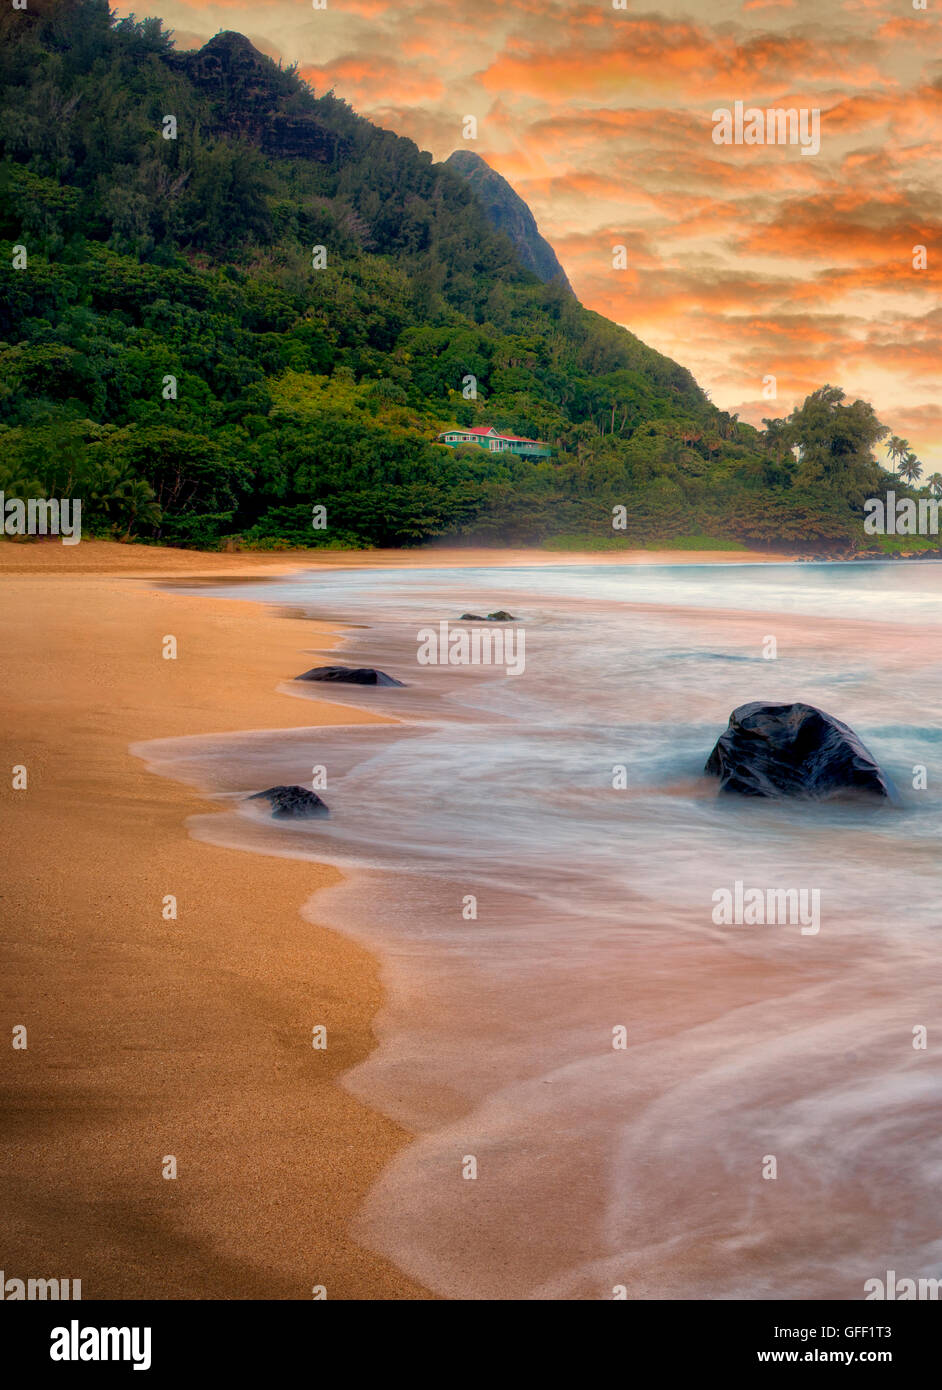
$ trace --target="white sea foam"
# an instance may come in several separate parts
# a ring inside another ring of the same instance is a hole
[[[231,812],[193,818],[191,833],[223,844],[342,863],[351,876],[308,905],[309,916],[358,936],[382,957],[387,993],[374,1054],[345,1079],[352,1090],[417,1133],[378,1182],[359,1218],[357,1235],[438,1291],[455,1297],[606,1298],[622,1283],[633,1297],[861,1297],[865,1278],[889,1266],[931,1276],[942,1235],[935,1196],[942,1165],[937,1119],[942,1083],[935,1033],[941,999],[938,847],[942,786],[938,605],[942,565],[892,565],[329,572],[232,591],[368,624],[351,632],[333,659],[380,666],[407,683],[406,690],[295,686],[289,692],[397,713],[401,726],[351,726],[164,741],[137,749],[158,769],[234,800]],[[720,801],[701,768],[732,707],[754,698],[815,702],[854,727],[903,790],[902,809]],[[527,671],[513,681],[486,670],[432,670],[415,664],[415,621],[453,620],[466,609],[510,608],[527,630]],[[821,930],[722,928],[712,922],[712,890],[742,880],[770,887],[813,883],[821,892]],[[313,764],[326,764],[331,820],[277,827],[236,798],[274,782],[307,782]],[[780,659],[762,660],[762,639],[775,633]],[[928,788],[911,791],[913,766],[928,767]],[[913,1049],[917,1026],[929,1026],[929,1048]],[[461,1177],[465,1156],[477,1158],[478,1178]],[[468,894],[477,900],[476,920],[461,915]],[[761,1177],[766,1157],[776,1158],[777,1178]],[[626,1048],[612,1048],[615,1027],[626,1028]],[[628,787],[613,788],[613,768],[621,765]]]

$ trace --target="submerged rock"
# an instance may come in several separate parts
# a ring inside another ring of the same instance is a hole
[[[349,668],[341,666],[323,666],[314,668],[296,677],[299,681],[319,681],[383,686],[401,687],[405,684],[374,668]]]
[[[298,819],[329,815],[329,808],[317,794],[299,785],[279,785],[252,795],[246,799],[268,799],[272,806],[272,817]]]
[[[756,797],[794,797],[825,798],[862,793],[898,801],[895,787],[853,731],[833,717],[805,703],[769,704],[757,701],[741,706],[732,712],[727,730],[720,736],[706,764],[705,773],[720,777],[720,791]]]
[[[504,610],[499,610],[489,614],[485,617],[477,614],[465,613],[461,615],[460,621],[495,622],[517,621],[514,616]]]

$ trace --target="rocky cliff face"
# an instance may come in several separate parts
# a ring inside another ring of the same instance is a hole
[[[539,233],[536,222],[529,208],[507,181],[489,166],[479,155],[467,150],[454,151],[445,164],[468,182],[484,209],[492,225],[512,239],[522,263],[544,282],[559,282],[572,294],[572,289],[552,247]]]
[[[321,123],[314,114],[291,108],[292,79],[244,36],[232,31],[220,32],[198,51],[175,54],[170,62],[184,70],[191,83],[212,102],[212,133],[251,141],[272,157],[304,159],[327,164],[342,163],[348,151],[344,137]],[[507,182],[478,155],[462,149],[452,154],[445,164],[468,183],[492,226],[510,237],[524,266],[544,282],[555,282],[574,293],[550,244],[541,236],[531,210]]]
[[[240,34],[227,30],[217,35],[197,52],[181,54],[179,59],[192,83],[214,103],[217,133],[248,139],[274,157],[310,159],[320,163],[332,162],[340,152],[341,144],[335,132],[328,130],[307,113],[289,114],[279,109],[285,86],[281,70]]]

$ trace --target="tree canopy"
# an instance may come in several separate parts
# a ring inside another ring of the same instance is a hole
[[[318,94],[236,34],[222,33],[198,52],[179,52],[158,19],[112,18],[106,0],[31,0],[27,11],[0,10],[0,490],[50,496],[68,487],[85,498],[84,521],[93,532],[189,545],[416,544],[433,536],[527,543],[574,533],[610,539],[612,507],[627,505],[629,542],[703,533],[764,543],[850,543],[860,532],[862,501],[890,478],[872,456],[885,431],[868,406],[827,385],[789,417],[757,430],[714,408],[688,371],[528,271],[461,176],[399,136],[370,124],[331,92]],[[484,424],[551,443],[552,459],[533,460],[437,445],[434,436],[453,424]],[[312,530],[313,505],[327,507],[328,528]],[[27,265],[17,269],[14,247],[26,248]]]

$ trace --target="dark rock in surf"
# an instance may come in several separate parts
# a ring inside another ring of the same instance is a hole
[[[498,622],[517,621],[513,616],[504,610],[499,610],[485,616],[468,613],[461,614],[460,621],[493,622]]]
[[[348,668],[340,666],[322,666],[309,670],[294,679],[301,681],[319,681],[390,687],[403,687],[404,683],[393,678],[385,673],[372,668]]]
[[[796,797],[824,799],[859,793],[899,801],[895,787],[853,731],[833,717],[805,703],[769,704],[757,701],[741,706],[732,712],[727,730],[720,736],[706,764],[705,773],[720,777],[720,791],[748,796],[774,798]]]
[[[286,819],[303,819],[326,816],[330,813],[327,805],[317,794],[301,786],[279,785],[249,796],[249,800],[266,799],[270,802],[273,818]]]

